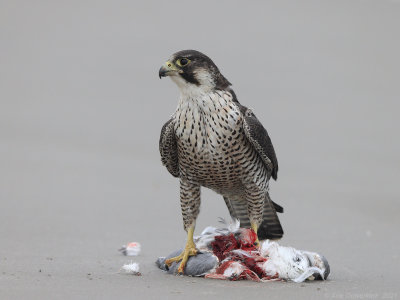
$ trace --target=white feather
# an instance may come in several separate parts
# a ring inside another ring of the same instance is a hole
[[[305,281],[307,279],[313,278],[313,274],[318,273],[321,275],[321,278],[324,278],[324,275],[321,269],[316,267],[309,267],[301,274],[296,278],[292,279],[292,281],[297,282],[297,283]]]
[[[297,282],[301,282],[313,275],[311,274],[318,273],[320,274],[323,279],[323,270],[316,267],[310,267],[309,261],[306,255],[302,253],[302,252],[291,247],[287,247],[281,246],[275,242],[267,240],[261,244],[261,255],[269,259],[262,266],[266,274],[273,276],[278,273],[280,278],[291,280]]]
[[[125,271],[125,273],[133,275],[139,275],[139,264],[131,261],[130,263],[123,265],[121,269]]]
[[[241,274],[245,269],[245,267],[241,264],[237,262],[234,262],[230,264],[228,268],[227,267],[223,274],[224,276],[229,277],[236,275],[237,276]]]

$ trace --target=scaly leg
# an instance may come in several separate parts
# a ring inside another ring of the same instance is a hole
[[[179,256],[172,258],[168,259],[165,263],[169,266],[174,262],[181,261],[181,262],[178,268],[178,273],[184,273],[184,269],[189,257],[198,254],[193,239],[193,234],[194,232],[196,219],[199,213],[200,203],[200,186],[189,181],[181,178],[180,185],[180,197],[184,228],[187,233],[187,240],[186,245],[183,251]]]
[[[184,269],[188,260],[189,256],[194,256],[198,253],[197,252],[194,241],[193,240],[194,227],[190,227],[188,231],[186,246],[181,254],[175,257],[166,260],[165,263],[169,266],[174,262],[182,261],[181,262],[177,271],[180,275],[184,273]]]
[[[258,225],[255,223],[251,223],[251,227],[256,234],[257,236],[257,238],[255,242],[255,245],[258,247],[260,244],[257,233],[258,231]]]

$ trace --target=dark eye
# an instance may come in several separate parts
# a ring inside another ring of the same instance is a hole
[[[184,66],[188,64],[189,62],[189,60],[185,58],[181,58],[183,59],[180,59],[179,64],[182,66]]]

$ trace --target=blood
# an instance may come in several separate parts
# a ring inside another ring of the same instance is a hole
[[[252,229],[242,229],[241,233],[236,238],[234,234],[216,236],[211,244],[214,255],[216,255],[221,263],[213,273],[206,276],[208,278],[227,279],[235,281],[249,279],[254,281],[269,280],[276,278],[278,278],[278,274],[271,276],[267,275],[261,267],[263,263],[267,261],[267,258],[261,256],[259,250],[256,245],[257,235]],[[228,277],[223,274],[235,261],[242,266],[241,272],[239,266],[238,270],[239,273],[235,273]],[[233,251],[239,249],[242,251]]]
[[[216,236],[214,240],[211,244],[213,251],[214,255],[216,255],[221,262],[223,260],[231,253],[229,252],[235,249],[239,249],[240,245],[233,234],[231,232],[231,234],[224,236],[225,235],[217,236]]]

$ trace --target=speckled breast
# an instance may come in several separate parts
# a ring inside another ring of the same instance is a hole
[[[175,131],[178,141],[179,162],[181,177],[223,193],[225,189],[233,192],[237,189],[241,189],[242,183],[242,167],[240,161],[246,153],[253,151],[243,132],[242,125],[242,116],[238,108],[232,100],[231,94],[224,92],[217,92],[212,94],[204,95],[198,99],[182,99],[179,104],[176,114]]]

